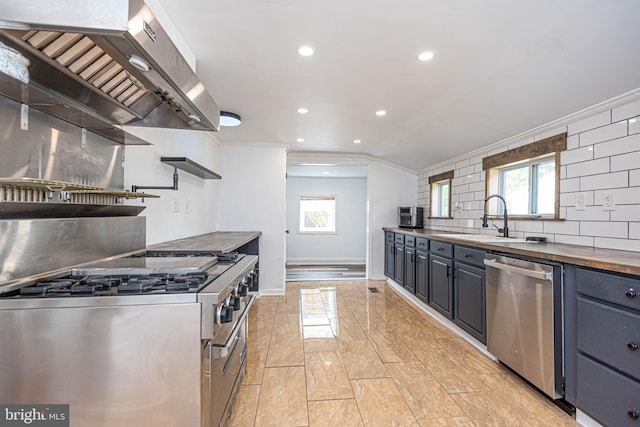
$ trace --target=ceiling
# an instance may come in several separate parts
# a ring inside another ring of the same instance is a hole
[[[355,153],[374,156],[416,171],[521,133],[640,87],[640,24],[640,0],[453,0],[383,0],[160,0],[161,3],[197,59],[197,73],[223,111],[239,113],[243,120],[239,127],[223,127],[217,136],[224,143],[288,143],[290,152]],[[296,51],[301,45],[313,45],[316,54],[302,58]],[[436,51],[435,59],[420,63],[416,55],[425,50]],[[310,110],[303,116],[296,111],[300,106]],[[386,116],[376,117],[376,110],[387,110]]]

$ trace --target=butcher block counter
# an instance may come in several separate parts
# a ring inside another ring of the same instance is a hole
[[[525,242],[524,239],[500,238],[492,238],[486,235],[486,239],[482,239],[482,235],[474,235],[425,229],[412,229],[393,227],[383,227],[385,231],[401,233],[408,235],[469,246],[518,255],[531,257],[564,263],[622,273],[640,276],[640,252],[606,249],[556,243]]]
[[[246,232],[236,231],[228,232],[215,232],[174,240],[151,245],[147,247],[147,251],[187,251],[210,252],[217,254],[226,254],[234,251],[250,243],[259,238],[262,233],[259,231],[250,231]]]

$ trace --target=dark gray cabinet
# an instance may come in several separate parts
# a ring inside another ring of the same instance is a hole
[[[575,282],[568,285],[575,289],[575,323],[576,327],[575,342],[575,376],[576,382],[575,399],[577,407],[602,424],[614,426],[640,426],[640,278],[579,267],[568,268],[573,273],[568,278]]]
[[[394,280],[395,264],[395,242],[394,233],[386,231],[385,234],[385,264],[384,275]]]
[[[428,256],[429,240],[417,237],[416,241],[415,282],[416,286],[415,291],[416,296],[425,303],[428,303],[428,273],[429,269]]]
[[[403,244],[396,243],[394,248],[395,254],[394,280],[398,283],[402,285],[404,282],[404,274],[405,252],[405,248]]]
[[[445,258],[431,253],[429,256],[429,304],[435,309],[452,320],[453,317],[453,261],[449,258]]]
[[[404,279],[403,286],[409,291],[414,294],[416,293],[416,249],[410,246],[405,245],[405,266]]]
[[[485,293],[486,289],[484,263],[485,251],[478,249],[461,246],[455,246],[454,283],[454,322],[464,330],[482,343],[486,343],[486,332]]]

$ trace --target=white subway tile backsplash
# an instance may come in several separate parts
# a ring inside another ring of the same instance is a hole
[[[527,136],[493,146],[485,153],[477,152],[471,157],[440,165],[436,168],[421,171],[419,175],[418,201],[428,209],[430,198],[429,176],[449,170],[455,170],[455,177],[452,183],[452,201],[459,203],[459,208],[453,207],[453,219],[428,220],[429,227],[438,230],[472,233],[496,233],[480,227],[484,207],[486,174],[482,167],[482,158],[568,131],[567,150],[561,153],[560,180],[560,201],[559,216],[566,221],[530,220],[510,220],[511,231],[514,236],[542,235],[547,237],[549,242],[640,251],[640,102],[638,95],[632,102],[573,122],[565,126],[550,127],[531,137]],[[614,210],[603,210],[602,201],[604,193],[613,194],[615,202]],[[584,196],[585,203],[584,210],[576,211],[575,204],[577,194]]]
[[[582,221],[580,224],[580,235],[600,237],[623,238],[628,238],[628,222],[598,222]]]
[[[567,150],[570,150],[575,149],[579,147],[579,134],[575,134],[567,137]]]
[[[640,116],[638,116],[628,121],[628,134],[631,135],[640,133]]]
[[[592,160],[593,160],[593,147],[583,147],[578,149],[570,150],[565,151],[561,152],[561,164],[564,165]]]
[[[561,179],[560,184],[561,193],[570,192],[575,192],[580,191],[580,178],[573,178],[569,179]]]
[[[545,233],[554,234],[563,234],[580,235],[580,223],[576,221],[545,221],[544,224],[543,229]]]
[[[581,177],[585,176],[601,174],[606,173],[610,171],[610,163],[608,157],[600,159],[571,164],[567,165],[567,178]]]
[[[636,168],[640,166],[640,151],[631,153],[627,153],[611,157],[611,171],[615,171],[628,170]]]
[[[640,151],[640,134],[637,134],[594,145],[594,157],[598,158],[628,153],[638,151]]]
[[[627,136],[627,124],[626,120],[621,122],[618,122],[605,126],[586,132],[580,134],[579,137],[581,147],[586,146]]]
[[[603,248],[607,248],[611,249],[633,251],[640,252],[640,240],[619,239],[603,238],[595,238],[595,246]]]
[[[601,206],[586,206],[584,210],[580,211],[572,207],[566,207],[566,213],[565,218],[570,221],[608,221],[610,218],[609,211],[604,211]]]
[[[604,112],[603,112],[581,120],[575,122],[568,125],[568,135],[573,135],[577,133],[583,132],[603,126],[607,125],[611,123],[611,111],[609,110]]]
[[[569,244],[574,245],[586,246],[593,247],[594,245],[594,237],[580,236],[567,235],[563,235],[557,234],[555,237],[555,243]]]
[[[613,211],[611,211],[611,221],[623,221],[636,222],[640,221],[640,205],[619,205],[617,203]]]
[[[614,196],[615,204],[617,205],[621,205],[640,204],[640,188],[628,187],[630,188],[622,188],[606,190],[601,190],[595,191],[595,196],[594,200],[595,204],[602,205],[603,203],[603,195],[607,194],[611,194]]]
[[[616,122],[622,120],[630,118],[636,116],[640,115],[640,100],[638,100],[612,109],[612,121]]]
[[[462,169],[459,170],[458,175],[464,177],[465,177],[468,175],[473,175],[475,172],[475,166],[473,165],[462,168]]]
[[[622,171],[620,172],[616,172],[605,174],[582,177],[580,179],[580,191],[628,187],[628,179],[629,175],[627,171]]]

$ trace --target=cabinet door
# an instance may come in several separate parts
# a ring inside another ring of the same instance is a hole
[[[453,263],[451,259],[444,258],[434,255],[429,255],[429,302],[431,306],[449,318],[453,318],[452,306],[453,302]]]
[[[395,261],[394,276],[394,280],[399,284],[404,284],[404,270],[405,254],[405,250],[404,245],[396,244],[395,247]]]
[[[385,276],[390,277],[388,278],[394,279],[395,263],[395,243],[387,241],[385,245],[386,246],[385,253]]]
[[[456,262],[454,286],[454,322],[467,332],[483,343],[486,343],[485,292],[485,270]]]
[[[415,249],[410,247],[405,246],[405,261],[404,284],[403,282],[404,287],[412,293],[415,294],[416,291],[415,286],[415,276],[416,272],[415,267]]]
[[[416,294],[419,298],[425,302],[428,302],[428,290],[427,286],[428,282],[428,253],[420,251],[416,251]]]

